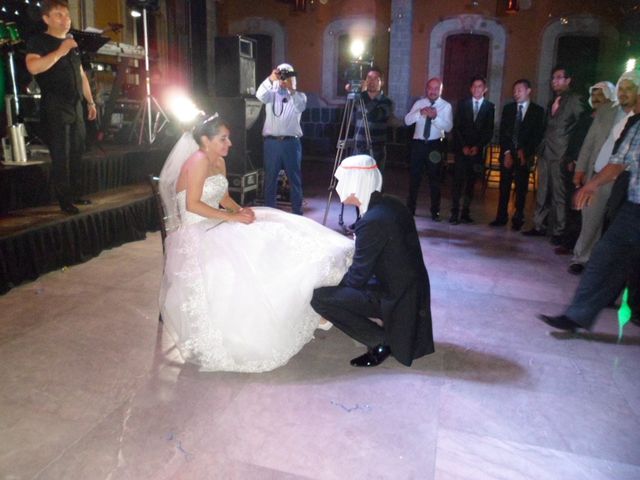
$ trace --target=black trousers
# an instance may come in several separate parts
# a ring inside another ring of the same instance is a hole
[[[409,196],[407,202],[407,206],[413,215],[415,213],[419,189],[425,169],[427,173],[429,182],[431,204],[430,208],[432,215],[438,214],[440,210],[441,192],[442,175],[445,156],[442,150],[442,141],[436,140],[426,142],[419,140],[413,140],[411,144],[410,161],[410,179]]]
[[[317,288],[314,292],[311,302],[313,309],[324,318],[332,323],[347,335],[370,348],[385,343],[384,329],[368,318],[382,318],[380,302],[380,292],[374,288],[368,289],[359,289],[341,286]]]
[[[512,220],[520,223],[524,221],[524,211],[528,189],[529,178],[530,172],[528,163],[521,165],[518,159],[514,159],[514,163],[511,168],[507,169],[504,165],[504,158],[502,158],[500,168],[499,199],[496,220],[503,222],[508,222],[508,206],[512,184],[515,180],[515,213]]]
[[[80,101],[70,105],[61,105],[59,101],[43,100],[41,111],[43,138],[49,148],[51,159],[51,176],[55,194],[59,202],[68,202],[82,194],[81,188],[82,184],[82,155],[85,149],[85,128],[82,105]]]
[[[483,166],[483,155],[479,154],[474,156],[457,155],[454,164],[454,178],[452,192],[452,215],[457,215],[459,211],[461,196],[463,200],[462,215],[464,216],[469,214],[470,204],[473,198],[475,182],[478,177],[482,174]]]

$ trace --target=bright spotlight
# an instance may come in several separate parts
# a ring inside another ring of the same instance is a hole
[[[365,44],[363,40],[359,39],[355,39],[351,42],[350,47],[350,51],[353,57],[358,59],[361,58],[365,51]]]
[[[198,108],[190,97],[184,92],[177,90],[170,90],[165,94],[167,108],[176,118],[181,123],[187,124],[193,122],[198,116],[203,114],[204,112]]]
[[[137,10],[131,10],[130,15],[134,18],[138,18],[142,16],[141,12]]]
[[[630,58],[626,63],[626,67],[625,72],[627,72],[635,70],[637,63],[635,58]]]

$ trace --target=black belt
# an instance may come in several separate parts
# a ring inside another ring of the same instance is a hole
[[[413,141],[428,144],[439,143],[443,140],[439,139],[430,140],[416,139],[412,139]]]
[[[282,141],[283,140],[297,139],[299,137],[293,136],[275,136],[267,135],[263,138],[267,139],[278,140]]]

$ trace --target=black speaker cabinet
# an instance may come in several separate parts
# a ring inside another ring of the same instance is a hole
[[[227,172],[243,175],[263,168],[263,148],[262,129],[265,117],[263,105],[257,98],[243,97],[216,97],[208,100],[209,106],[208,111],[217,111],[220,116],[230,127],[230,131],[232,146],[226,159]]]
[[[241,36],[234,36],[230,37],[215,37],[215,91],[217,97],[254,96],[256,89],[256,41],[250,38]]]

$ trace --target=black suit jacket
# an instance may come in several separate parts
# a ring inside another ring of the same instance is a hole
[[[542,139],[544,132],[545,111],[542,107],[532,102],[530,102],[518,133],[518,148],[523,149],[526,158],[529,159],[533,157]],[[499,135],[500,139],[501,155],[506,151],[511,151],[514,158],[517,158],[513,141],[513,134],[516,120],[517,108],[517,102],[511,102],[503,107],[500,125],[500,131]]]
[[[394,357],[405,365],[410,366],[413,359],[434,352],[430,306],[430,288],[428,275],[424,262],[414,220],[404,203],[393,197],[374,192],[371,197],[368,210],[355,226],[356,246],[353,262],[340,285],[356,288],[369,288],[370,282],[376,280],[381,291],[381,306],[386,340]]]
[[[453,135],[454,133],[454,144],[456,153],[462,154],[462,148],[466,146],[475,146],[479,147],[481,151],[492,140],[494,128],[495,105],[484,98],[475,121],[473,119],[473,98],[468,98],[459,102],[454,120]]]

